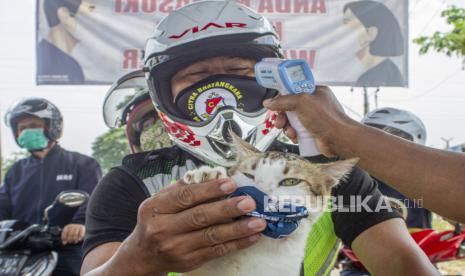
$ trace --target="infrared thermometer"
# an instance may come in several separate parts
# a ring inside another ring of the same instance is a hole
[[[255,64],[255,71],[257,82],[264,87],[277,90],[283,95],[306,93],[311,94],[315,91],[315,85],[313,75],[307,62],[300,59],[290,60],[274,58],[265,58]],[[286,114],[292,127],[296,130],[298,138],[300,154],[302,156],[314,156],[320,154],[317,148],[313,137],[305,128],[298,119],[297,115],[293,111],[286,112]]]

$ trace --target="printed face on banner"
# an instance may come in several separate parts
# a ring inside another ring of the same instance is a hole
[[[398,66],[390,59],[404,55],[404,39],[398,22],[395,16],[390,9],[380,2],[368,1],[350,2],[344,6],[343,13],[343,21],[346,26],[356,33],[358,42],[359,49],[356,54],[358,60],[364,69],[362,74],[358,77],[356,84],[363,85],[374,85],[378,84],[383,85],[401,85],[405,82]]]
[[[95,8],[95,4],[88,1],[83,1],[79,6],[76,12],[73,15],[66,6],[59,7],[57,11],[61,22],[63,26],[68,32],[72,36],[79,40],[79,36],[76,36],[78,30],[83,27],[79,25],[80,21],[80,17],[85,16],[91,16],[91,15]]]
[[[38,60],[37,79],[39,83],[65,83],[76,84],[85,83],[85,79],[82,66],[82,61],[78,58],[76,59],[73,55],[86,38],[84,34],[86,27],[83,23],[85,17],[91,16],[96,7],[94,3],[89,0],[73,0],[69,1],[51,0],[42,0],[40,4],[43,8],[44,22],[47,26],[47,32],[40,34],[41,38],[37,45]]]
[[[402,0],[383,1],[379,0],[240,0],[239,2],[266,16],[275,26],[281,39],[285,56],[290,59],[306,59],[313,70],[317,83],[331,85],[368,86],[407,86],[408,49],[408,1]],[[101,0],[82,0],[37,0],[39,9],[38,27],[39,33],[37,44],[38,60],[37,80],[39,84],[82,84],[111,83],[120,76],[142,67],[143,53],[146,39],[150,36],[156,23],[173,10],[194,2],[194,0],[117,0],[113,1]],[[197,31],[195,24],[186,33]],[[209,24],[208,29],[218,27]],[[204,26],[196,26],[201,30]],[[178,36],[184,35],[181,31]]]
[[[352,31],[355,31],[357,35],[358,42],[360,46],[360,48],[364,48],[368,47],[370,42],[373,40],[373,36],[368,36],[368,31],[356,16],[354,16],[354,15],[350,9],[347,9],[344,13],[343,17],[343,21],[346,26],[353,29]],[[376,29],[370,29],[373,30],[378,30]],[[376,31],[374,33],[376,36]],[[373,28],[377,28],[375,27],[370,27]]]

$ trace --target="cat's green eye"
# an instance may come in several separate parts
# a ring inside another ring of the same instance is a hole
[[[281,186],[294,186],[300,183],[301,181],[300,179],[292,178],[285,178],[287,179],[283,179],[279,184]]]
[[[255,178],[254,175],[247,173],[243,172],[244,175],[252,180],[256,179]]]

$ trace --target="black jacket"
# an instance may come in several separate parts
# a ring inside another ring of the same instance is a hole
[[[67,151],[56,144],[43,160],[39,159],[31,155],[31,156],[17,161],[8,172],[5,177],[4,184],[0,188],[0,220],[11,219],[20,220],[31,224],[36,223],[41,223],[44,209],[53,202],[57,195],[62,191],[76,189],[85,191],[90,194],[102,176],[101,170],[99,164],[92,158],[76,152]],[[84,224],[85,220],[85,214],[87,205],[86,204],[77,209],[72,209],[62,206],[58,206],[50,211],[50,225],[58,225],[62,227],[70,223],[75,223]]]

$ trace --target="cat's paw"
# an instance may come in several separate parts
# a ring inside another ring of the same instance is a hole
[[[187,184],[192,184],[199,183],[211,180],[226,178],[227,178],[227,172],[225,168],[223,167],[216,167],[212,168],[207,166],[203,166],[198,169],[189,171],[184,174],[183,181]]]

